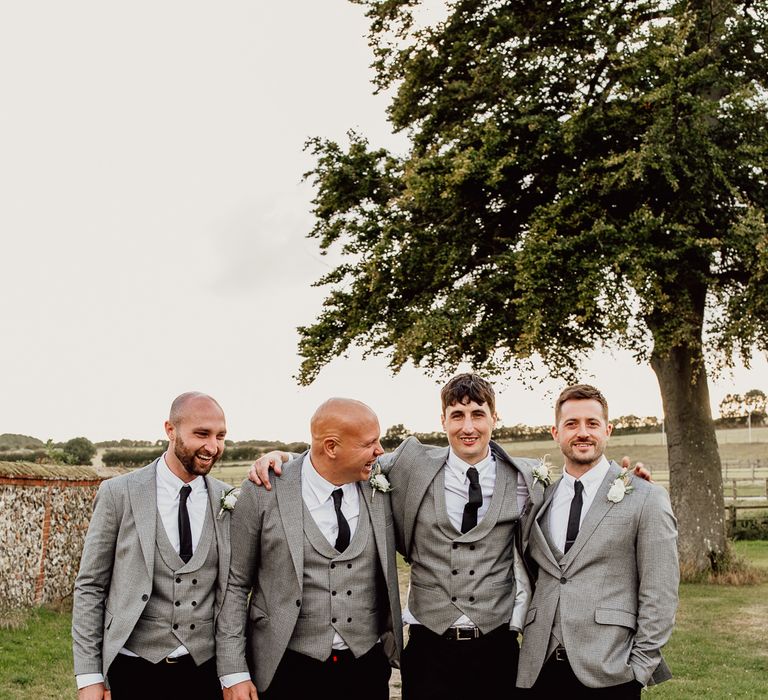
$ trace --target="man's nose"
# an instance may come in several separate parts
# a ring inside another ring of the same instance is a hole
[[[377,442],[374,449],[374,453],[376,457],[380,456],[380,455],[384,454],[384,451],[379,440]]]

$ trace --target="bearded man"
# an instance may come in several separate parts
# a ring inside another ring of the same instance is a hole
[[[103,482],[97,495],[74,590],[72,629],[74,660],[79,700],[128,700],[173,697],[204,700],[223,697],[215,666],[214,620],[223,601],[229,566],[229,515],[225,510],[217,517],[227,484],[206,476],[224,451],[226,424],[223,410],[213,398],[198,392],[187,392],[174,399],[165,428],[169,443],[166,453],[147,466]]]

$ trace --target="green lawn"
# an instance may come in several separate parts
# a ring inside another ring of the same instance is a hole
[[[675,676],[672,681],[650,689],[645,696],[663,700],[675,700],[739,698],[745,700],[764,700],[768,693],[768,582],[756,586],[734,587],[685,584],[681,587],[681,603],[675,630],[664,654]],[[77,697],[71,669],[70,614],[36,609],[28,615],[26,626],[16,630],[0,629],[0,697],[4,700],[54,700]],[[735,543],[737,551],[768,572],[768,540]]]

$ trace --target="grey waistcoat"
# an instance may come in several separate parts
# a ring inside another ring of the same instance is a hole
[[[304,506],[304,569],[301,611],[287,648],[319,660],[325,660],[331,655],[334,630],[340,634],[356,658],[369,651],[379,638],[380,632],[378,597],[380,573],[378,559],[367,508],[360,493],[360,512],[355,533],[347,549],[341,554],[325,539],[308,510]]]
[[[553,622],[547,653],[547,659],[554,649],[562,644],[562,634],[560,608],[559,598],[555,611]],[[554,543],[551,531],[549,526],[550,512],[545,512],[540,521],[540,527],[545,538],[555,559],[559,563],[565,555]]]
[[[513,565],[514,530],[520,522],[514,482],[499,468],[494,491],[487,513],[474,529],[462,534],[452,525],[447,512],[444,489],[444,470],[440,470],[427,491],[419,509],[411,556],[411,581],[408,603],[409,608],[419,622],[438,634],[442,634],[464,613],[485,634],[511,619],[516,588]]]
[[[153,663],[157,663],[181,645],[186,646],[197,666],[214,656],[214,606],[218,567],[218,551],[212,519],[213,515],[209,503],[200,540],[191,559],[185,564],[169,541],[161,517],[157,516],[156,543],[152,594],[124,647]]]

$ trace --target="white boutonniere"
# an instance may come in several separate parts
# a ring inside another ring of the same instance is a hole
[[[533,467],[532,472],[534,482],[540,482],[546,489],[551,483],[552,479],[550,470],[552,466],[549,460],[549,454],[540,459],[538,464]]]
[[[625,495],[631,492],[635,488],[630,485],[632,478],[632,474],[628,469],[624,469],[617,477],[611,485],[606,498],[613,503],[618,503],[622,501]]]
[[[372,500],[375,496],[375,492],[378,491],[384,493],[391,492],[392,488],[386,476],[382,472],[378,460],[372,470],[369,479],[369,483],[373,491],[372,496]]]
[[[222,517],[225,511],[233,511],[240,494],[240,487],[233,487],[222,494],[220,501],[220,510],[217,516],[218,520]]]

